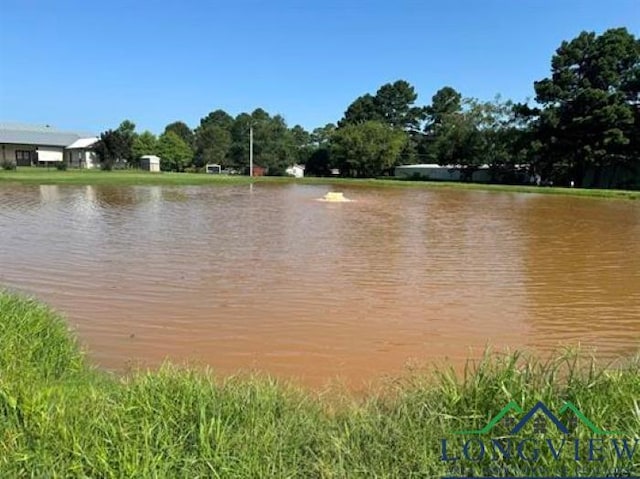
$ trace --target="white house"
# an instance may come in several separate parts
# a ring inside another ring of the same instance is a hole
[[[304,177],[305,166],[303,165],[293,164],[295,165],[290,166],[285,170],[288,175],[293,176],[297,178],[301,178]]]
[[[18,166],[32,166],[56,164],[66,160],[70,166],[90,168],[97,166],[97,158],[91,147],[98,141],[97,137],[87,134],[59,130],[48,125],[30,125],[11,123],[0,123],[0,164],[12,163]]]
[[[100,139],[93,137],[95,138],[81,138],[77,140],[70,145],[66,147],[68,163],[69,167],[88,168],[93,168],[99,166],[99,160],[97,154],[93,148]]]

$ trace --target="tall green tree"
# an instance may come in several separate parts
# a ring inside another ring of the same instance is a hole
[[[221,109],[216,110],[211,112],[205,117],[200,120],[200,127],[204,127],[206,125],[215,125],[220,127],[230,132],[234,122],[234,118],[228,113]]]
[[[357,124],[369,121],[381,121],[382,119],[374,96],[367,94],[359,97],[350,104],[345,112],[343,119],[339,121],[338,126],[345,126],[351,124]]]
[[[343,176],[367,177],[373,177],[381,175],[388,171],[397,164],[401,152],[407,141],[407,136],[405,132],[393,128],[380,122],[369,121],[367,122],[347,125],[336,130],[331,140],[331,156],[336,166],[340,169]]]
[[[311,139],[314,144],[319,147],[328,144],[333,134],[336,130],[336,125],[332,123],[329,123],[321,127],[318,127],[314,129],[311,135]]]
[[[424,108],[414,105],[418,97],[413,86],[403,80],[398,80],[396,82],[384,85],[376,92],[375,99],[375,104],[383,122],[390,126],[408,131],[415,131],[419,129],[421,123],[424,118]]]
[[[299,164],[306,164],[308,160],[315,150],[316,148],[313,143],[312,134],[307,131],[300,125],[296,125],[290,129],[289,133],[291,146],[292,150],[293,162]]]
[[[130,164],[133,158],[132,148],[135,137],[135,124],[125,119],[116,130],[108,130],[100,134],[100,140],[95,144],[94,148],[100,159],[101,167],[106,170],[111,170],[116,164],[121,165],[125,165]]]
[[[437,91],[432,98],[432,103],[425,110],[427,121],[425,127],[425,133],[430,134],[435,134],[440,126],[453,115],[461,114],[462,110],[462,95],[452,87],[446,86]]]
[[[187,124],[181,121],[176,121],[167,125],[164,130],[164,133],[173,132],[177,135],[188,145],[192,147],[194,146],[194,133]]]
[[[125,120],[121,122],[122,123],[118,126],[117,131],[118,131],[126,137],[132,138],[135,136],[135,132],[136,124],[129,120]]]
[[[539,161],[538,168],[565,184],[572,180],[579,186],[583,184],[588,170],[594,170],[596,175],[606,167],[634,168],[639,161],[634,146],[638,131],[637,119],[640,90],[640,42],[624,28],[615,28],[598,35],[592,32],[583,32],[571,41],[562,42],[551,61],[551,77],[535,82],[536,100],[542,106],[536,125],[536,133]]]
[[[297,158],[296,146],[293,138],[284,118],[280,115],[276,115],[271,117],[262,110],[258,109],[252,113],[254,129],[254,152],[256,161],[263,166],[268,167],[268,174],[273,175],[284,175],[287,166],[296,162]]]
[[[241,113],[235,118],[231,129],[231,146],[229,152],[230,163],[238,170],[244,171],[248,168],[249,158],[249,131],[253,128],[254,165],[266,167],[269,175],[283,175],[287,166],[296,162],[305,160],[299,156],[307,153],[301,150],[301,144],[310,141],[308,135],[301,127],[289,129],[284,118],[280,115],[272,116],[263,109],[259,108],[250,113]]]
[[[339,126],[361,123],[369,121],[378,121],[392,127],[410,131],[418,130],[424,116],[424,108],[415,105],[417,97],[414,87],[404,80],[398,81],[381,86],[374,96],[366,94],[356,99],[347,109],[342,120],[339,122]]]
[[[250,129],[253,124],[253,120],[250,114],[244,112],[237,115],[234,119],[230,128],[231,140],[231,145],[228,154],[229,163],[231,167],[239,171],[243,171],[248,168],[249,160],[249,135]],[[262,166],[257,162],[254,164]]]
[[[297,147],[303,147],[309,145],[312,141],[311,134],[304,129],[301,125],[295,125],[290,131],[293,143]]]
[[[195,141],[195,162],[196,166],[201,167],[208,163],[219,164],[225,167],[235,166],[234,155],[232,154],[233,138],[232,130],[234,125],[234,118],[223,110],[219,109],[210,113],[205,117],[200,120],[200,126],[194,131]]]
[[[193,151],[187,143],[174,132],[170,131],[161,135],[158,142],[158,155],[161,159],[161,169],[164,171],[173,171],[182,172],[191,162],[193,158]]]
[[[531,136],[528,122],[524,120],[518,109],[518,105],[514,105],[510,100],[502,101],[499,96],[492,102],[481,103],[482,115],[479,127],[483,135],[483,163],[489,165],[494,181],[504,183],[520,183],[528,181],[532,172],[531,163]]]
[[[486,161],[483,157],[484,149],[484,136],[480,128],[480,124],[482,120],[482,107],[476,102],[468,99],[466,110],[456,111],[442,115],[440,122],[434,130],[430,140],[429,150],[432,156],[438,164],[451,167],[460,170],[462,179],[466,181],[470,180],[473,173]]]
[[[157,154],[158,141],[155,135],[149,131],[145,131],[140,134],[135,136],[132,146],[132,155],[133,159],[132,161],[135,166],[139,165],[139,160],[142,155],[153,155]]]
[[[326,176],[330,176],[331,172],[331,157],[330,155],[331,151],[329,147],[325,145],[312,150],[305,164],[305,176],[316,176],[321,177]]]
[[[331,173],[331,140],[336,130],[336,125],[332,123],[328,123],[322,127],[315,128],[311,134],[311,142],[312,146],[305,164],[305,176],[329,176]]]
[[[132,121],[128,120],[124,120],[118,127],[116,131],[121,135],[124,140],[124,148],[122,152],[121,151],[122,157],[118,158],[118,162],[122,161],[128,165],[134,162],[135,159],[132,151],[133,143],[137,135],[135,131],[136,126]]]
[[[209,163],[222,165],[224,168],[231,166],[229,160],[229,153],[232,143],[232,137],[230,131],[214,123],[210,123],[204,125],[198,129],[196,140],[196,165],[201,167]]]
[[[527,170],[527,124],[521,121],[512,102],[503,100],[498,96],[494,101],[484,102],[469,98],[463,98],[459,92],[450,87],[443,87],[432,98],[432,103],[426,108],[427,118],[425,125],[425,135],[420,146],[420,152],[427,161],[449,166],[460,171],[462,180],[470,180],[474,172],[486,164],[490,167],[495,181],[520,182],[525,176],[522,170]]]

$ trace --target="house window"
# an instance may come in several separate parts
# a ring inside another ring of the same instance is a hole
[[[16,156],[16,164],[19,166],[30,166],[31,164],[31,154],[32,152],[28,150],[16,150],[15,154]]]

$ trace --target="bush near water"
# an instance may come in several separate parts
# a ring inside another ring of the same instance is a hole
[[[155,372],[138,372],[120,378],[91,368],[62,317],[38,301],[9,293],[0,294],[0,477],[280,477],[438,477],[448,474],[450,465],[442,461],[441,438],[454,438],[451,431],[483,428],[505,404],[515,400],[525,411],[541,400],[556,412],[565,401],[571,401],[593,422],[636,438],[640,432],[640,356],[614,368],[606,368],[568,353],[545,362],[521,355],[489,356],[460,376],[448,371],[407,375],[362,398],[316,394],[265,377],[215,378],[210,372],[167,365]],[[552,477],[561,473],[563,467],[576,468],[571,453],[555,461],[543,456],[536,465]],[[640,445],[626,466],[632,475],[640,474]],[[604,464],[620,466],[622,462],[606,450]],[[525,472],[529,464],[513,462],[512,473]],[[575,437],[586,440],[592,432],[582,427]]]

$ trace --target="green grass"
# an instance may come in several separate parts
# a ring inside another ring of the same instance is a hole
[[[408,181],[391,179],[308,178],[299,179],[284,177],[261,177],[251,178],[244,176],[211,175],[187,173],[151,173],[138,170],[121,170],[108,172],[97,170],[75,170],[59,171],[55,169],[33,168],[19,168],[15,171],[0,170],[0,183],[79,185],[121,185],[125,186],[142,185],[233,185],[255,183],[287,183],[379,187],[447,189],[477,190],[495,192],[530,193],[563,195],[604,198],[640,199],[640,191],[526,186],[512,185],[497,185],[451,182]]]
[[[264,377],[215,378],[210,371],[166,366],[155,372],[136,372],[122,378],[91,369],[61,317],[34,300],[7,293],[0,294],[0,477],[216,477],[333,478],[356,477],[440,477],[448,472],[441,458],[441,438],[448,438],[452,444],[465,438],[452,434],[453,430],[482,428],[507,402],[515,401],[526,410],[542,399],[554,412],[567,400],[574,402],[587,417],[604,428],[621,430],[636,438],[640,430],[640,357],[614,368],[605,368],[568,353],[546,362],[519,355],[489,356],[460,376],[449,371],[405,376],[359,399],[348,396],[328,397]],[[582,462],[580,467],[619,466],[640,474],[640,444],[632,460],[622,464],[606,449],[604,463]],[[551,476],[560,473],[562,465],[575,468],[571,452],[557,461],[542,455],[537,465]],[[511,463],[514,474],[525,470],[523,460]],[[591,435],[587,427],[579,427],[577,434],[583,440]],[[506,434],[506,430],[498,429],[495,434]],[[557,432],[547,435],[559,440]]]
[[[30,184],[84,185],[120,185],[124,186],[147,185],[207,185],[246,184],[250,183],[250,178],[241,176],[212,175],[168,172],[152,173],[139,170],[125,170],[103,171],[95,169],[89,170],[73,170],[61,171],[54,169],[22,167],[14,171],[0,171],[0,182]]]

